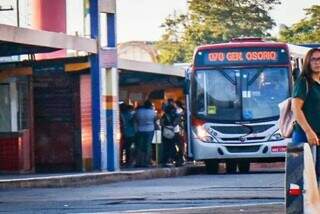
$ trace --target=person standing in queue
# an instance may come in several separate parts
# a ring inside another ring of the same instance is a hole
[[[162,108],[162,109],[165,113],[167,107],[169,107],[173,105],[174,107],[175,104],[174,99],[170,98],[169,98],[166,103],[163,103]]]
[[[125,163],[125,161],[123,157],[124,157],[125,142],[124,135],[125,135],[124,132],[124,121],[122,116],[126,109],[126,105],[125,103],[121,101],[119,105],[120,115],[120,130],[121,134],[120,143],[120,154],[119,152],[120,160],[120,164],[122,167]]]
[[[153,135],[154,135],[156,115],[155,111],[154,111],[152,103],[148,100],[146,101],[145,101],[143,106],[138,108],[136,112],[134,117],[135,119],[137,131],[136,140],[137,140],[136,144],[137,148],[136,153],[136,167],[147,167],[150,165],[151,159],[151,152]]]
[[[161,118],[160,122],[162,129],[162,138],[163,148],[161,164],[164,166],[167,166],[171,164],[176,162],[176,156],[177,158],[176,151],[176,143],[179,141],[178,136],[178,130],[175,128],[179,126],[179,114],[177,114],[176,107],[172,104],[170,104],[166,106],[165,111]]]
[[[175,102],[176,106],[176,111],[179,117],[179,121],[178,125],[176,129],[177,136],[176,149],[177,147],[176,160],[176,166],[182,166],[184,163],[185,144],[185,138],[184,140],[185,130],[184,124],[185,112],[184,107],[181,101],[179,100],[178,100]]]
[[[295,82],[300,74],[300,70],[296,61],[293,63],[292,73],[292,77],[294,82]]]
[[[130,166],[133,164],[134,158],[134,153],[132,147],[134,146],[136,133],[134,121],[134,109],[132,105],[125,105],[122,110],[120,116],[121,121],[122,125],[122,131],[123,143],[123,147],[125,151],[125,166]]]

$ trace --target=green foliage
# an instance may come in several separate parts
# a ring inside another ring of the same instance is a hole
[[[169,64],[177,62],[187,62],[191,60],[194,49],[197,45],[221,42],[226,42],[233,38],[242,36],[259,37],[266,37],[270,36],[268,32],[275,24],[268,13],[276,4],[280,4],[279,0],[197,0],[189,0],[189,10],[188,14],[169,16],[162,25],[165,31],[157,45],[160,51],[160,62]]]
[[[320,43],[320,5],[313,5],[311,8],[305,9],[306,13],[306,17],[298,22],[294,24],[290,27],[284,26],[283,27],[280,32],[280,41],[292,43],[296,44],[315,43]]]

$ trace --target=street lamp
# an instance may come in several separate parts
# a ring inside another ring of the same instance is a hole
[[[0,7],[0,11],[9,11],[13,10],[13,7],[11,6],[8,8],[3,8],[1,5]]]
[[[16,6],[17,14],[16,12],[17,18],[17,27],[21,26],[20,25],[20,16],[19,12],[20,14],[19,7],[19,0],[16,0]],[[13,6],[12,5],[9,7],[2,7],[0,4],[0,12],[3,11],[10,11],[14,10]]]
[[[17,17],[17,27],[20,27],[20,15],[19,4],[19,0],[16,0],[16,7],[17,15],[16,13]]]

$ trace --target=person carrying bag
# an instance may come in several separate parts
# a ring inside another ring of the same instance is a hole
[[[168,164],[169,162],[174,160],[176,156],[176,149],[175,145],[178,137],[177,133],[175,131],[175,127],[178,126],[179,120],[179,116],[176,112],[176,108],[173,105],[169,105],[165,107],[165,112],[161,118],[160,122],[162,127],[162,143],[163,141],[162,157],[161,164],[164,165]]]
[[[316,146],[316,172],[318,179],[320,174],[319,154],[320,124],[320,49],[315,48],[308,51],[305,58],[301,75],[299,77],[295,83],[293,92],[292,105],[292,109],[294,117],[296,122],[294,126],[292,137],[292,143],[296,145],[303,143],[309,143],[312,147],[312,145]]]
[[[172,123],[171,122],[170,117],[166,114],[164,114],[166,118],[165,118],[168,122],[166,123],[171,125],[164,125],[163,128],[163,132],[162,130],[163,136],[164,138],[169,139],[173,139],[175,136],[174,127]]]
[[[292,109],[294,117],[296,122],[294,126],[292,137],[292,141],[297,144],[307,142],[311,145],[319,145],[320,125],[320,58],[320,49],[311,49],[307,54],[304,61],[302,72],[296,82],[294,86],[292,102]]]

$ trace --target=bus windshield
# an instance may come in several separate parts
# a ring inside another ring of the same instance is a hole
[[[279,114],[278,104],[282,101],[289,97],[289,72],[287,67],[265,67],[261,68],[227,68],[208,70],[199,70],[195,71],[195,80],[194,84],[195,88],[195,98],[193,101],[193,111],[199,116],[220,121],[245,121],[263,119],[277,117]]]

